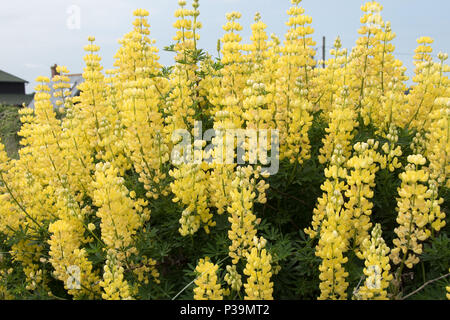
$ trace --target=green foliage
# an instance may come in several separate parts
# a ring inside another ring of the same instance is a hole
[[[315,254],[316,239],[308,239],[303,230],[310,225],[317,198],[323,195],[320,187],[324,180],[324,167],[317,159],[325,133],[326,124],[317,112],[309,133],[312,148],[310,158],[301,165],[281,161],[279,173],[269,178],[270,189],[267,194],[267,203],[255,205],[255,214],[262,220],[257,232],[268,240],[268,248],[273,258],[273,267],[280,270],[273,275],[274,299],[316,299],[319,294],[319,267],[321,260]],[[138,232],[136,246],[140,257],[132,257],[137,265],[143,256],[157,260],[156,266],[160,274],[160,285],[152,281],[139,288],[139,296],[143,299],[193,299],[193,281],[196,275],[194,270],[198,260],[207,256],[220,266],[220,279],[224,278],[226,266],[232,263],[228,255],[228,248],[231,243],[227,236],[230,226],[227,213],[214,215],[217,224],[208,235],[203,229],[190,237],[183,237],[178,233],[179,221],[183,209],[178,203],[174,203],[171,196],[149,201],[151,220]],[[449,191],[443,188],[440,195],[445,200],[440,209],[447,213],[447,226],[425,242],[421,262],[411,270],[405,270],[403,274],[403,297],[428,281],[449,273],[450,247],[448,209]],[[403,169],[398,169],[393,173],[384,169],[377,172],[373,203],[372,223],[381,223],[384,237],[390,247],[395,234],[397,188],[401,185],[398,175]],[[3,254],[0,263],[0,270],[14,269],[12,273],[0,280],[15,284],[10,293],[19,299],[49,299],[43,287],[32,292],[26,289],[20,264],[7,258],[13,242],[0,239],[0,250]],[[0,118],[2,122],[1,136],[10,154],[17,155],[18,138],[16,133],[20,126],[16,107],[0,106]],[[354,289],[364,282],[363,269],[365,264],[349,250],[349,261],[344,265],[349,274],[347,279],[349,283],[348,293],[350,298]],[[449,277],[432,283],[413,295],[410,299],[445,299],[445,286],[449,284]],[[131,170],[125,174],[125,186],[130,190],[134,190],[138,198],[145,198],[146,192],[135,171]],[[101,268],[106,256],[100,244],[91,243],[86,249],[94,268]],[[400,160],[405,166],[407,156],[412,153],[409,146],[415,133],[400,130],[398,139],[404,153]],[[375,129],[361,124],[353,143],[375,138],[381,145],[386,141],[375,134]],[[59,280],[49,279],[48,285],[56,299],[70,299]],[[11,238],[16,242],[27,237],[27,230],[16,230],[16,236]],[[242,288],[240,293],[232,292],[226,299],[243,297]],[[33,240],[46,246],[46,234]],[[100,220],[94,220],[95,233],[99,238]],[[124,276],[136,282],[136,275],[128,270]],[[245,266],[245,261],[240,261],[236,268],[241,274]],[[43,268],[51,269],[50,263],[44,262]],[[91,199],[84,199],[87,204]]]

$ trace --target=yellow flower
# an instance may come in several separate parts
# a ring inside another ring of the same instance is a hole
[[[237,272],[236,265],[228,265],[226,268],[227,272],[224,278],[224,279],[228,284],[231,288],[233,290],[239,293],[242,286],[242,279],[241,275]]]
[[[124,179],[118,176],[118,169],[108,163],[104,164],[100,163],[96,165],[95,180],[92,185],[95,189],[93,193],[93,202],[98,208],[97,215],[101,220],[100,226],[102,239],[108,249],[114,252],[115,258],[118,262],[124,261],[131,253],[135,253],[134,242],[134,238],[138,230],[142,225],[146,221],[139,216],[145,209],[141,208],[147,205],[146,201],[133,200],[127,197],[128,191],[124,185]]]
[[[93,271],[92,263],[87,258],[87,253],[84,249],[80,249],[82,237],[80,230],[80,221],[72,218],[68,218],[57,221],[50,225],[49,231],[52,235],[49,241],[50,249],[49,253],[50,257],[49,261],[55,269],[53,275],[58,279],[64,282],[64,287],[69,291],[67,292],[77,298],[81,298],[84,296],[91,298],[96,298],[100,293],[100,289],[98,285],[99,280],[97,272]]]
[[[431,234],[428,224],[431,224],[439,230],[440,223],[433,225],[434,220],[440,221],[445,215],[440,214],[439,204],[441,201],[437,199],[437,186],[435,182],[431,181],[431,190],[425,185],[429,180],[429,174],[422,167],[426,162],[426,158],[419,154],[407,156],[409,164],[406,167],[404,172],[399,175],[402,183],[398,191],[399,197],[397,200],[398,212],[397,223],[399,224],[395,231],[397,238],[393,240],[394,246],[390,256],[394,264],[400,264],[399,272],[401,272],[404,264],[410,269],[419,262],[419,256],[422,252],[422,242],[428,238]]]
[[[223,300],[223,291],[218,280],[217,273],[219,266],[210,262],[208,257],[204,259],[200,259],[197,266],[195,270],[198,275],[194,282],[196,286],[194,289],[194,300]]]
[[[265,184],[257,187],[255,180],[251,177],[253,174],[253,167],[239,167],[236,172],[236,178],[231,182],[230,197],[231,202],[227,210],[230,215],[228,220],[231,224],[231,228],[228,232],[228,238],[232,241],[229,250],[229,254],[232,259],[232,263],[236,264],[249,253],[254,246],[254,238],[257,232],[256,227],[260,222],[253,212],[253,206],[256,196],[256,190],[259,189],[259,192],[265,191]]]
[[[132,300],[131,289],[128,283],[124,278],[124,268],[119,264],[115,261],[114,256],[109,256],[104,267],[103,279],[104,280],[100,281],[100,285],[103,289],[102,298],[106,300]]]

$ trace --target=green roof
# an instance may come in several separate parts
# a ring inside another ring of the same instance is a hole
[[[27,105],[33,100],[34,94],[35,93],[31,94],[0,94],[0,104],[7,105],[16,105],[20,106],[25,103],[25,105]]]
[[[9,82],[24,83],[28,83],[28,81],[22,79],[8,73],[1,70],[0,71],[0,82]]]

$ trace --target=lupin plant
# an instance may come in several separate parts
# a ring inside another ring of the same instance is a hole
[[[246,295],[244,299],[247,300],[273,300],[272,294],[273,292],[273,283],[271,282],[272,270],[272,258],[265,248],[267,242],[263,237],[259,238],[255,237],[253,240],[254,246],[248,254],[247,252],[247,264],[243,272],[248,276],[247,283],[244,284]]]
[[[366,277],[363,288],[354,291],[354,297],[357,299],[366,300],[370,300],[374,299],[379,300],[387,300],[387,290],[389,283],[393,278],[390,272],[390,268],[388,253],[389,255],[389,248],[382,237],[381,226],[376,224],[371,233],[371,237],[365,238],[362,247],[364,248],[362,254],[365,260],[365,264],[364,273]]]
[[[194,300],[223,300],[223,291],[218,281],[217,272],[219,267],[208,260],[210,259],[200,259],[200,260],[195,270],[199,275],[195,281],[196,288],[194,290]]]
[[[120,42],[122,46],[116,54],[115,66],[118,70],[113,81],[116,85],[119,113],[122,120],[121,125],[125,127],[123,139],[126,143],[123,148],[128,159],[132,162],[134,169],[139,175],[139,182],[144,183],[144,187],[147,192],[146,197],[155,199],[168,194],[167,172],[164,167],[169,160],[169,150],[167,146],[169,139],[163,119],[164,111],[161,104],[161,95],[166,89],[166,81],[159,76],[162,67],[158,62],[157,49],[154,45],[154,40],[149,38],[149,25],[146,18],[149,14],[147,10],[136,10],[134,14],[136,18],[133,31],[127,34]]]
[[[310,156],[310,144],[308,135],[308,131],[311,125],[312,118],[310,114],[312,110],[312,104],[310,100],[310,95],[312,79],[312,68],[315,64],[314,56],[315,52],[311,47],[316,45],[310,36],[314,31],[309,25],[313,21],[310,16],[304,15],[305,9],[299,6],[301,0],[291,0],[292,6],[287,12],[290,17],[287,23],[289,29],[285,36],[285,42],[283,47],[281,47],[281,56],[278,81],[287,84],[277,86],[281,91],[277,94],[281,99],[277,108],[279,108],[280,116],[276,116],[278,130],[280,130],[280,160],[287,158],[291,163],[300,164]]]

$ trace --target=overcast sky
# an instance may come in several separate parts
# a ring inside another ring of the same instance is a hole
[[[33,92],[35,84],[34,79],[40,75],[49,76],[51,64],[66,65],[72,73],[81,73],[83,68],[83,48],[89,35],[94,35],[101,48],[101,54],[105,68],[111,68],[114,55],[118,48],[117,40],[131,29],[132,13],[134,9],[143,8],[150,11],[151,37],[157,40],[157,45],[160,49],[170,44],[175,31],[172,26],[175,19],[173,14],[177,6],[177,0],[43,0],[36,1],[23,0],[0,0],[0,69],[29,81],[27,92]],[[417,37],[429,36],[435,39],[433,46],[434,53],[450,51],[450,0],[380,0],[384,8],[382,15],[385,20],[389,20],[397,37],[394,41],[396,48],[396,56],[404,62],[408,69],[408,75],[411,76],[413,70],[412,59]],[[233,11],[242,11],[243,36],[248,42],[250,31],[250,25],[256,12],[260,12],[263,20],[268,26],[268,33],[274,32],[282,39],[287,28],[285,24],[287,18],[286,11],[290,6],[290,0],[200,0],[201,20],[203,24],[200,46],[215,54],[217,39],[225,33],[221,28],[225,21],[225,13]],[[357,30],[360,26],[359,18],[363,15],[359,7],[367,1],[359,0],[303,0],[302,5],[313,19],[314,37],[319,48],[322,42],[322,35],[327,37],[327,54],[336,36],[341,36],[344,47],[352,48],[358,35]],[[172,64],[172,55],[161,51],[161,63]],[[79,9],[79,25],[77,29],[77,13]]]

